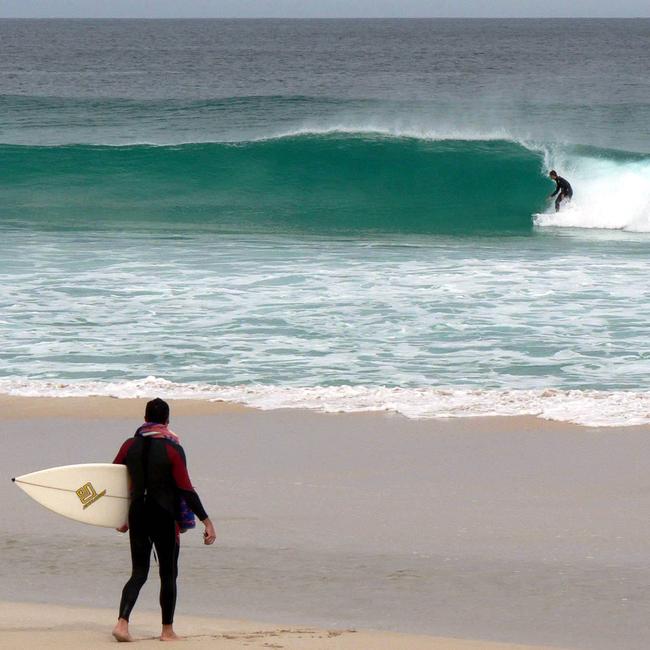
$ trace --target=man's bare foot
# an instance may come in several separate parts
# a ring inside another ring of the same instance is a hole
[[[174,631],[172,625],[162,625],[162,632],[160,637],[160,641],[178,641],[182,639]]]
[[[120,618],[117,623],[112,632],[112,634],[118,642],[129,642],[133,641],[128,629],[128,621]]]

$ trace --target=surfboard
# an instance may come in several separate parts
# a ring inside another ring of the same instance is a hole
[[[107,463],[94,463],[63,466],[46,469],[13,478],[13,482],[38,503],[56,513],[68,518],[91,525],[118,528],[127,523],[129,502],[127,466]]]

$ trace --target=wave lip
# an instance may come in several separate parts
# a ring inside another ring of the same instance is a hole
[[[0,379],[0,393],[14,396],[37,397],[82,397],[101,396],[148,399],[155,395],[169,399],[191,399],[232,402],[264,410],[292,408],[329,412],[393,412],[412,419],[502,416],[529,416],[593,427],[637,426],[650,423],[650,392],[633,391],[562,390],[556,389],[534,390],[462,389],[458,388],[407,388],[376,386],[324,386],[302,387],[256,385],[236,386],[223,386],[204,384],[175,383],[165,379],[150,376],[143,379],[118,382],[103,382],[91,381],[68,383],[59,381]]]

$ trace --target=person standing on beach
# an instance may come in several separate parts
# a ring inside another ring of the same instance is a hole
[[[556,183],[556,188],[549,198],[553,197],[557,194],[557,198],[555,202],[555,208],[556,212],[559,212],[561,202],[567,197],[571,199],[573,195],[573,191],[569,182],[565,179],[559,176],[555,170],[551,170],[549,173],[550,178]]]
[[[172,628],[176,600],[176,581],[178,573],[179,537],[179,511],[182,500],[205,526],[204,543],[211,546],[216,538],[215,529],[192,486],[187,469],[184,451],[177,436],[168,429],[169,405],[161,399],[157,398],[147,403],[145,413],[145,424],[138,429],[133,437],[124,442],[113,463],[127,465],[131,488],[131,502],[127,524],[118,530],[124,532],[129,531],[132,563],[132,575],[123,588],[117,625],[113,628],[113,636],[119,641],[132,641],[128,627],[130,613],[148,576],[152,545],[157,553],[161,585],[160,602],[162,613],[162,626],[161,641],[170,641],[179,639]]]

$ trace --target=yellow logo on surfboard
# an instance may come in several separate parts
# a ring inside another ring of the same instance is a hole
[[[75,491],[78,497],[83,505],[84,510],[93,504],[99,499],[106,494],[106,489],[99,493],[98,494],[92,484],[88,482]]]

